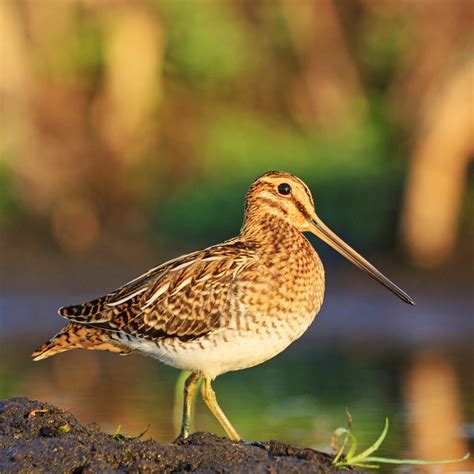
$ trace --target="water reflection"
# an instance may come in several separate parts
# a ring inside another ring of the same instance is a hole
[[[408,410],[408,433],[414,457],[424,459],[450,459],[462,457],[468,450],[468,442],[462,430],[466,423],[463,412],[462,395],[457,373],[453,361],[441,351],[431,350],[423,350],[414,354],[412,361],[404,377],[404,394]],[[473,461],[440,467],[427,467],[419,468],[423,472],[470,472],[474,470]]]
[[[312,347],[309,340],[303,340],[272,361],[253,369],[228,374],[216,380],[216,390],[222,405],[246,439],[277,439],[299,445],[329,449],[331,435],[335,428],[346,424],[345,407],[351,411],[354,421],[354,430],[362,445],[373,442],[381,431],[385,416],[390,417],[391,425],[388,438],[381,451],[380,455],[428,458],[458,457],[468,450],[468,439],[462,428],[466,422],[463,415],[469,402],[469,367],[458,363],[470,356],[470,348],[457,348],[456,353],[416,352],[412,355],[378,347],[369,352],[360,345]],[[37,364],[29,361],[29,352],[35,345],[33,341],[10,341],[2,346],[2,397],[21,395],[48,401],[73,411],[81,422],[97,421],[105,430],[112,432],[120,423],[123,432],[137,436],[150,424],[147,435],[164,442],[173,440],[177,433],[173,425],[173,398],[178,372],[151,359],[135,355],[126,357],[97,352],[73,351]],[[195,429],[221,433],[221,429],[199,400],[196,405]],[[423,472],[462,472],[464,465]]]

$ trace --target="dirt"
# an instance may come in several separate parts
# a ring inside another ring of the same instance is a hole
[[[151,439],[144,440],[115,436],[102,432],[97,424],[81,425],[71,413],[43,402],[33,401],[26,398],[14,398],[0,402],[0,473],[13,473],[107,473],[197,472],[204,473],[218,472],[225,473],[330,473],[347,472],[330,467],[332,455],[310,449],[298,448],[275,441],[266,442],[258,446],[235,442],[208,433],[198,432],[191,435],[186,440],[171,444],[162,444]]]

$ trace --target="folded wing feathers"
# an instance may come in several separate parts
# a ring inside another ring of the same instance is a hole
[[[154,292],[148,299],[145,303],[141,308],[143,310],[145,309],[156,301],[162,294],[168,290],[170,283],[166,282],[167,283],[163,284],[157,289]]]
[[[209,285],[206,281],[212,278],[216,280],[216,285],[224,277],[234,278],[241,268],[251,260],[252,253],[232,252],[228,253],[226,244],[221,255],[205,251],[193,253],[168,262],[147,272],[123,286],[114,292],[103,297],[84,304],[66,307],[59,310],[60,315],[72,321],[127,333],[138,333],[145,337],[152,337],[154,332],[178,334],[192,334],[203,331],[206,327],[215,325],[217,316],[212,301],[195,297],[188,300],[187,296],[192,294],[194,289]],[[187,289],[188,292],[180,303],[186,306],[187,318],[175,313],[171,299],[175,302],[180,293]],[[208,322],[194,314],[207,308],[210,317]]]
[[[124,297],[118,300],[114,300],[113,302],[109,303],[107,303],[107,306],[112,307],[122,304],[140,294],[144,292],[149,288],[147,287],[143,287],[132,293],[127,295]]]

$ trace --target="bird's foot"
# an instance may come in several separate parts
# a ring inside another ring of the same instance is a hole
[[[179,444],[186,440],[188,438],[189,434],[190,433],[180,433],[177,437],[173,442],[173,444]]]

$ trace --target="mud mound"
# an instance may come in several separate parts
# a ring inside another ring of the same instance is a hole
[[[98,424],[81,425],[71,413],[45,403],[22,398],[14,398],[0,402],[0,472],[11,473],[23,473],[64,472],[77,474],[82,473],[121,473],[186,472],[195,471],[203,473],[219,472],[226,473],[327,473],[348,472],[330,468],[331,456],[314,450],[298,448],[275,441],[264,442],[262,447],[233,442],[208,433],[194,433],[187,440],[174,444],[161,444],[153,440],[129,439],[121,436],[117,437],[101,432]]]

